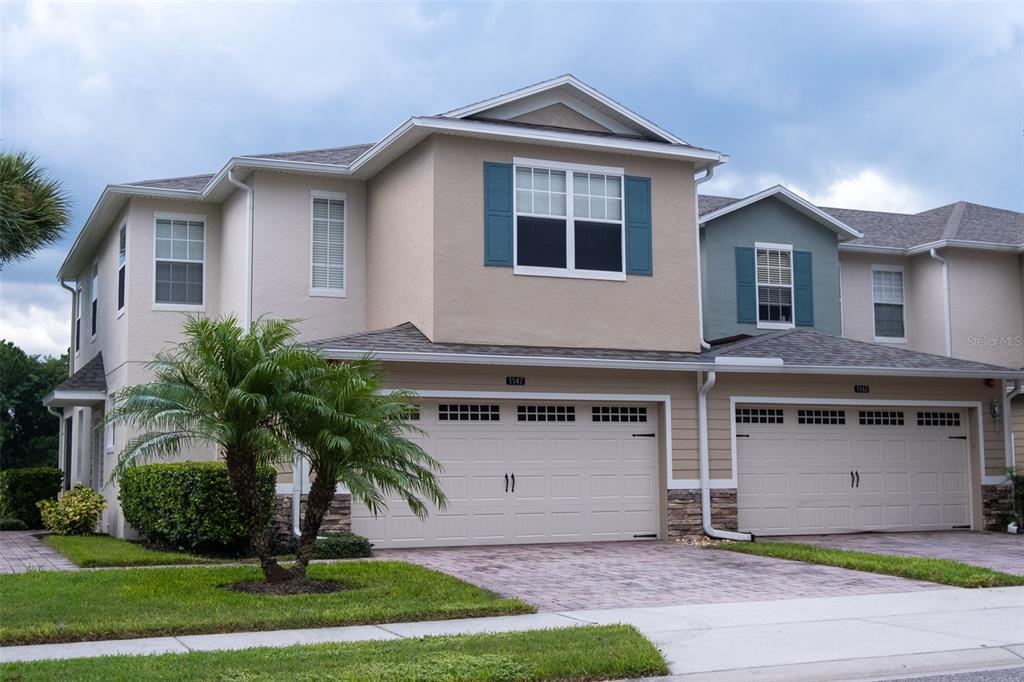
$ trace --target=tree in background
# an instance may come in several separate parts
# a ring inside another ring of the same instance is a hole
[[[70,220],[70,198],[58,181],[48,176],[45,169],[38,164],[36,159],[23,152],[16,153],[4,151],[0,153],[0,269],[14,261],[25,259],[41,247],[55,243],[61,238]]]
[[[58,443],[60,422],[42,404],[42,398],[68,377],[68,355],[59,358],[28,355],[12,342],[2,341],[0,345],[0,469],[41,466],[58,466]]]

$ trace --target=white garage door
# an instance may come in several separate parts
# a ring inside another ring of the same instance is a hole
[[[352,530],[369,538],[379,548],[647,539],[658,534],[658,461],[657,414],[655,406],[636,403],[438,400],[421,402],[418,425],[428,433],[419,443],[445,467],[439,477],[449,501],[446,510],[432,510],[427,521],[418,520],[400,499],[390,500],[388,510],[375,519],[362,504],[353,503]]]
[[[739,529],[762,535],[837,533],[867,530],[938,530],[969,526],[968,419],[964,410],[925,408],[737,405],[735,416],[738,481]]]

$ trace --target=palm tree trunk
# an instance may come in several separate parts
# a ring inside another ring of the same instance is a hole
[[[312,556],[315,543],[324,519],[335,494],[336,482],[328,476],[316,476],[312,481],[307,501],[295,563],[291,570],[295,578],[304,579],[306,575],[306,568]]]
[[[241,505],[251,547],[258,557],[266,580],[271,583],[288,581],[293,577],[287,570],[280,566],[272,554],[267,527],[267,511],[264,507],[262,498],[259,491],[258,468],[254,457],[243,454],[229,454],[225,456],[229,478]]]

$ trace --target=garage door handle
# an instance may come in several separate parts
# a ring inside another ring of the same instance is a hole
[[[633,433],[632,436],[633,437],[653,438],[657,435],[654,433]]]
[[[514,494],[515,490],[515,479],[514,472],[511,476],[511,483],[512,485],[511,490]]]
[[[852,489],[855,485],[855,476],[853,471],[851,469],[850,473],[851,479],[851,487]]]
[[[855,487],[859,488],[860,479],[859,472],[860,471],[856,471],[856,485]]]
[[[508,493],[509,491],[509,476],[507,472],[505,475],[505,492]]]
[[[967,438],[967,436],[950,436],[947,438],[952,439],[966,440]]]

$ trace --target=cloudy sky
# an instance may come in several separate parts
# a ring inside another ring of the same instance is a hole
[[[0,274],[0,335],[35,353],[58,353],[67,347],[69,296],[53,279],[58,265],[105,184],[214,171],[231,155],[337,146],[377,140],[412,114],[431,114],[569,72],[694,144],[718,149],[732,156],[707,191],[741,196],[779,182],[825,205],[914,212],[961,199],[1024,211],[1024,3],[902,4],[609,4],[324,4],[320,3],[30,4],[0,2],[0,146],[28,150],[64,182],[74,199],[74,223],[64,243]]]

